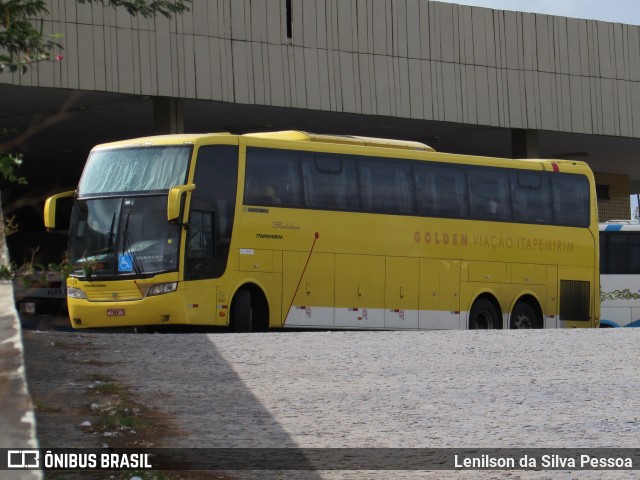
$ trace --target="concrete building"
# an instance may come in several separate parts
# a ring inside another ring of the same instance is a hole
[[[17,213],[25,219],[13,243],[16,250],[30,246],[30,231],[41,229],[37,215],[44,197],[55,191],[74,189],[90,147],[97,143],[159,132],[198,131],[246,132],[295,128],[320,133],[353,134],[419,140],[441,151],[494,156],[574,159],[588,162],[596,172],[601,219],[630,218],[629,193],[640,192],[640,26],[502,11],[418,0],[194,0],[191,12],[170,20],[133,18],[122,10],[68,0],[50,0],[50,15],[43,22],[46,33],[62,33],[63,60],[40,63],[25,75],[0,75],[2,126],[19,128],[29,133],[20,147],[26,158],[24,173],[31,181],[27,189],[11,188],[4,191],[5,215]]]

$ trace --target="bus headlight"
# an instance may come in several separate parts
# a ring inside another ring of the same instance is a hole
[[[67,296],[70,298],[81,299],[85,299],[87,298],[86,293],[82,290],[78,288],[72,287],[68,287],[67,290]]]
[[[152,296],[160,295],[176,291],[177,287],[177,282],[168,283],[153,285],[147,292],[147,297]]]

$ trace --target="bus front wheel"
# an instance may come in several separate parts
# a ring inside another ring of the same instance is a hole
[[[236,293],[231,307],[232,311],[232,330],[239,333],[242,332],[252,332],[252,318],[253,314],[251,300],[251,294],[249,290],[245,288],[243,288]]]
[[[533,307],[528,303],[518,302],[511,314],[510,321],[510,329],[533,329],[540,328],[540,320]]]
[[[499,313],[493,302],[485,298],[479,298],[473,305],[470,312],[469,321],[469,330],[486,329],[497,329],[501,328]]]

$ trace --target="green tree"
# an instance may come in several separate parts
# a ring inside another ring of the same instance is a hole
[[[8,182],[22,184],[26,184],[26,178],[19,176],[16,172],[16,168],[20,166],[22,162],[22,155],[18,154],[4,153],[0,150],[0,173],[3,179]],[[11,133],[7,128],[0,128],[0,149],[2,148],[2,141],[10,137]]]
[[[58,43],[59,35],[44,35],[42,18],[48,15],[45,0],[0,0],[0,73],[4,71],[25,73],[31,64],[51,58],[54,49],[63,47]],[[96,3],[115,8],[122,7],[130,14],[151,17],[159,14],[167,17],[188,11],[191,0],[77,0],[79,4]],[[9,153],[12,142],[5,142],[10,132],[5,128],[0,128],[0,179],[11,182],[25,183],[25,179],[17,175],[15,170],[22,162],[21,156]]]
[[[7,71],[25,73],[32,64],[51,58],[54,50],[64,48],[58,43],[60,36],[44,34],[43,19],[48,13],[45,0],[0,0],[0,73]],[[132,16],[139,15],[148,18],[159,14],[169,18],[174,15],[182,13],[188,10],[192,0],[75,0],[81,4],[94,3],[115,8],[122,7]],[[27,180],[16,172],[22,161],[22,156],[11,152],[18,142],[15,141],[15,133],[8,129],[0,127],[0,185],[5,182],[24,184]],[[3,258],[5,226],[0,208],[0,265],[7,260]],[[62,59],[62,55],[58,55],[58,60]]]
[[[42,18],[48,16],[45,0],[0,0],[0,73],[4,71],[25,73],[31,64],[51,58],[54,49],[63,47],[58,43],[59,35],[44,35]],[[168,17],[188,11],[191,0],[77,0],[79,4],[94,3],[115,8],[122,7],[130,14],[151,17],[159,14]],[[15,142],[6,142],[10,132],[7,128],[0,128],[0,180],[11,182],[25,183],[25,179],[16,174],[16,169],[22,162],[21,155],[8,153]]]

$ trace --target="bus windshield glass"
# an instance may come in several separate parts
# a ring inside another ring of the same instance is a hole
[[[149,147],[121,148],[95,151],[90,154],[79,184],[78,193],[80,197],[128,192],[144,192],[168,190],[172,187],[184,183],[192,146],[155,146]]]
[[[73,266],[72,275],[86,278],[127,276],[144,277],[163,272],[176,270],[178,263],[178,249],[179,227],[168,223],[166,216],[166,195],[154,195],[152,196],[77,200],[73,210],[69,234],[69,260]]]

